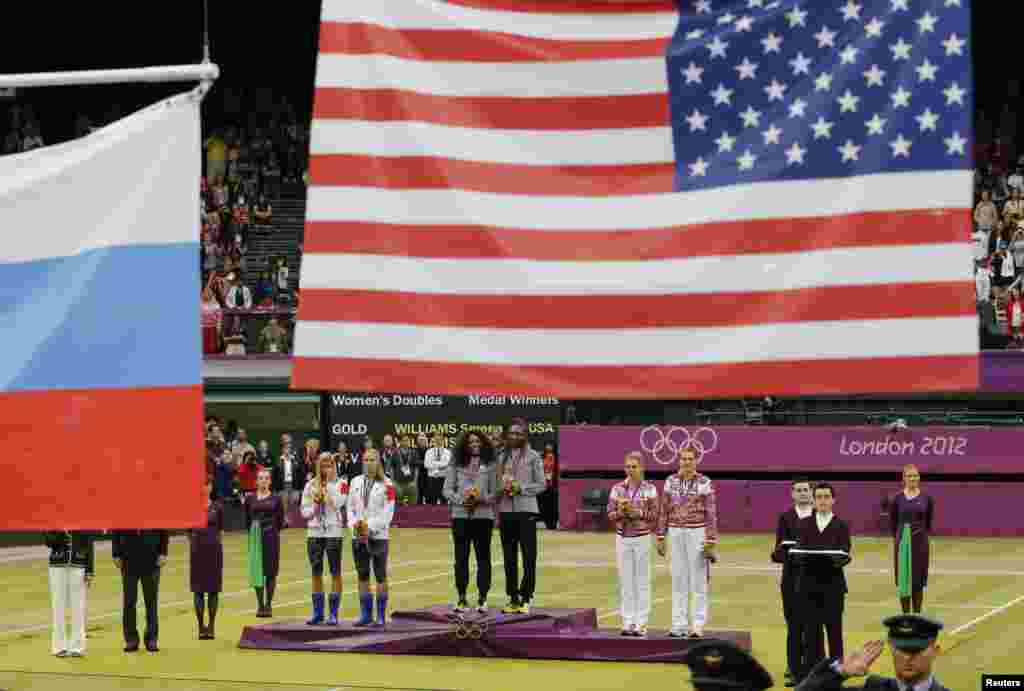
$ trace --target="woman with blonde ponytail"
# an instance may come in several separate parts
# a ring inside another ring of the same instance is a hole
[[[306,624],[315,625],[324,624],[325,601],[323,577],[324,558],[326,554],[332,581],[332,590],[329,600],[329,614],[326,620],[327,625],[337,625],[342,587],[341,560],[342,526],[342,512],[348,497],[348,482],[344,479],[338,480],[334,457],[328,452],[319,455],[316,474],[305,486],[302,497],[301,512],[307,523],[307,550],[312,576],[312,592],[313,616]]]

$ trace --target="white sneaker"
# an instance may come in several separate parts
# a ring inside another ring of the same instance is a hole
[[[647,625],[641,625],[639,626],[635,626],[633,630],[633,635],[636,637],[647,637]]]
[[[675,638],[685,638],[689,635],[685,630],[677,629],[673,629],[669,631],[669,636]]]

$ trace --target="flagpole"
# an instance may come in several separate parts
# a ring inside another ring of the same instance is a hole
[[[22,88],[147,82],[152,83],[197,81],[210,83],[218,78],[220,74],[219,68],[215,63],[205,62],[198,64],[122,69],[73,71],[0,75],[0,88]]]

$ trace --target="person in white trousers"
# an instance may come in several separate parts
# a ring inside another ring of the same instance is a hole
[[[711,479],[696,472],[699,461],[697,450],[691,446],[684,446],[679,453],[679,472],[666,479],[660,505],[658,524],[657,551],[663,557],[666,553],[666,534],[671,546],[672,604],[672,626],[669,636],[678,637],[702,638],[708,620],[709,600],[709,565],[716,559],[714,550],[718,540],[716,499]],[[690,605],[691,593],[693,597],[692,627],[690,623]]]
[[[631,452],[625,456],[626,480],[612,487],[607,508],[609,520],[616,525],[616,548],[620,590],[620,607],[622,622],[621,634],[625,636],[646,636],[651,604],[650,534],[658,516],[657,491],[655,485],[643,479],[643,458],[639,452]]]
[[[86,651],[86,618],[87,590],[94,576],[94,559],[93,536],[89,533],[78,531],[54,531],[46,533],[45,542],[50,549],[49,566],[49,578],[52,618],[51,653],[59,657],[83,657]],[[66,624],[66,615],[69,608],[71,614],[70,633]]]

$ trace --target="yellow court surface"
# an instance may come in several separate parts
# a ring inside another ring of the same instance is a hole
[[[198,641],[188,581],[188,546],[182,537],[172,540],[170,558],[161,579],[160,653],[123,654],[120,626],[120,583],[106,542],[97,544],[97,577],[89,592],[88,653],[84,659],[58,659],[49,654],[49,599],[45,548],[0,550],[0,690],[70,688],[80,691],[107,689],[169,690],[330,689],[413,689],[567,691],[571,689],[688,689],[688,670],[682,665],[475,659],[471,658],[242,651],[237,646],[243,625],[267,622],[255,618],[256,598],[247,586],[244,533],[225,534],[225,579],[215,641]],[[937,663],[937,677],[952,690],[978,689],[982,673],[1024,673],[1024,540],[1000,539],[933,538],[931,574],[923,612],[946,623],[941,642],[946,650]],[[724,535],[711,583],[712,601],[709,628],[751,630],[755,653],[782,688],[785,661],[778,567],[769,562],[773,535]],[[619,626],[613,534],[541,531],[537,606],[596,608],[602,626]],[[454,600],[450,533],[444,529],[394,529],[390,567],[391,609],[413,609]],[[880,619],[899,611],[891,569],[892,544],[887,538],[855,536],[845,619],[846,649],[884,635]],[[309,618],[311,602],[304,529],[283,532],[281,575],[274,604],[275,620]],[[667,630],[670,617],[670,577],[667,561],[654,555],[652,630]],[[346,540],[343,615],[356,618],[355,577]],[[500,545],[495,531],[493,550],[495,566],[490,606],[501,607],[505,601]],[[876,673],[892,673],[887,652],[876,666]],[[470,601],[475,601],[474,578],[471,571]]]

